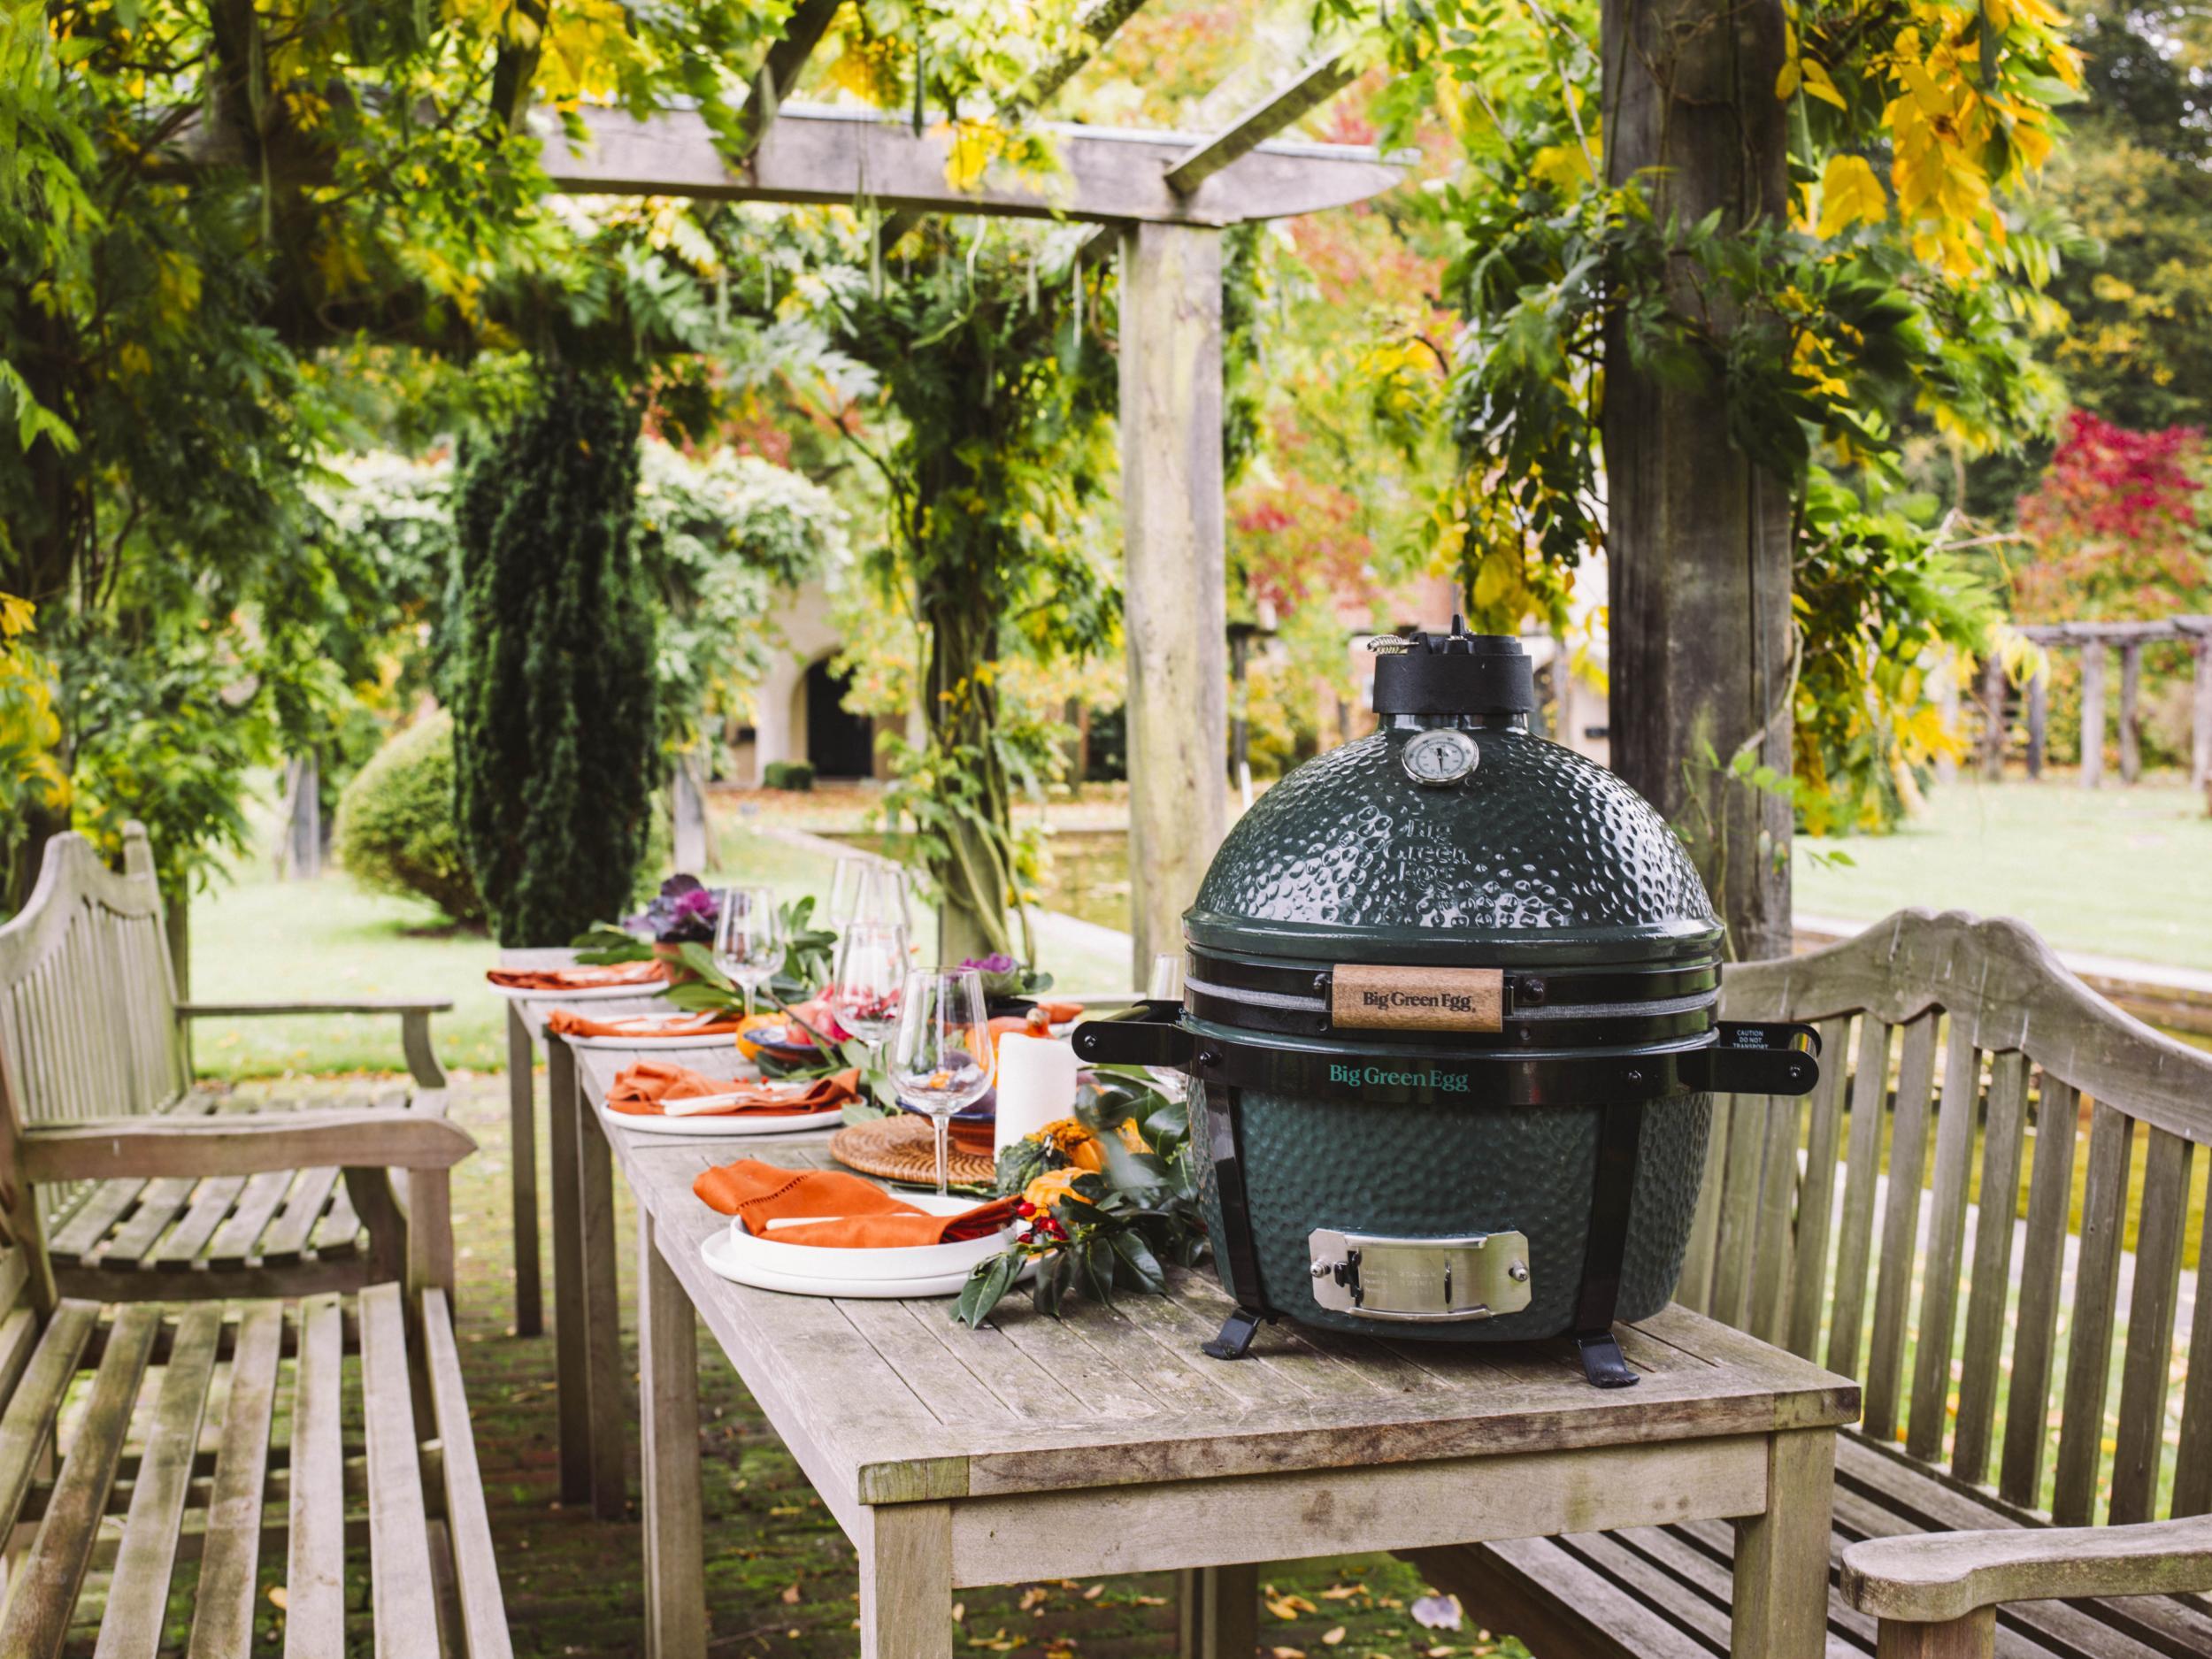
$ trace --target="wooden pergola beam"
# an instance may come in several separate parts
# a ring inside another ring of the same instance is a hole
[[[1190,135],[1065,125],[1043,127],[1055,140],[1063,171],[1045,178],[995,166],[975,190],[957,190],[945,181],[951,141],[941,132],[913,132],[873,112],[794,104],[783,107],[747,165],[732,167],[703,119],[694,111],[671,111],[641,120],[620,111],[592,107],[581,112],[590,137],[580,154],[557,133],[543,141],[542,162],[555,186],[568,192],[818,204],[872,202],[890,210],[1210,226],[1307,213],[1363,200],[1395,186],[1401,172],[1370,148],[1275,142],[1257,143],[1184,195],[1168,187],[1165,174],[1194,148]]]
[[[842,0],[802,0],[787,21],[784,34],[772,45],[752,82],[750,96],[742,114],[745,132],[738,150],[741,157],[748,159],[757,150],[803,70],[833,18]]]
[[[1166,184],[1179,196],[1186,196],[1348,86],[1356,73],[1340,57],[1325,59],[1307,68],[1219,134],[1187,153],[1164,173]]]
[[[2170,640],[2212,635],[2212,616],[2185,615],[2152,620],[2083,621],[2024,626],[2016,630],[2023,637],[2043,644],[2061,644],[2095,641],[2115,642]]]

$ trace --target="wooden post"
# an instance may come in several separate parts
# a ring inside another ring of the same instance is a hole
[[[2081,649],[2081,726],[2080,784],[2085,788],[2093,789],[2101,786],[2104,762],[2106,649],[2101,640],[2085,640]]]
[[[1985,777],[1993,780],[2001,779],[2008,731],[2007,717],[2007,677],[2001,657],[1993,650],[1984,664],[1984,686],[1985,721],[1982,743],[1982,771]]]
[[[1126,723],[1131,826],[1133,983],[1140,983],[1154,953],[1180,948],[1180,919],[1227,827],[1224,774],[1227,685],[1220,354],[1220,237],[1212,227],[1143,223],[1125,227],[1121,241],[1120,432],[1125,551],[1125,619],[1128,657]]]
[[[516,1335],[531,1339],[542,1332],[542,1298],[540,1259],[536,1142],[533,1070],[534,1045],[528,1024],[518,1002],[510,1000],[507,1005],[507,1054],[511,1177],[515,1280]]]
[[[286,765],[286,828],[279,870],[280,879],[312,879],[319,875],[322,837],[319,802],[319,757],[311,752],[288,759]]]
[[[672,859],[675,871],[703,875],[713,861],[710,826],[696,766],[695,750],[677,755],[671,772],[671,799],[672,826]]]
[[[2131,639],[2122,643],[2119,712],[2119,744],[2121,776],[2124,785],[2137,783],[2140,772],[2139,697],[2141,670],[2141,641]]]
[[[1947,736],[1956,739],[1960,730],[1960,703],[1955,657],[1947,649],[1935,653],[1930,671],[1932,678],[1934,703],[1941,729]],[[1956,780],[1958,764],[1955,755],[1939,750],[1934,761],[1935,781],[1946,785]]]
[[[690,1299],[660,1254],[652,1217],[641,1208],[638,1223],[641,1455],[646,1616],[645,1650],[650,1659],[702,1659],[707,1649],[707,1621],[703,1559],[701,1455],[697,1388],[696,1316]]]
[[[2032,780],[2040,780],[2046,760],[2047,715],[2048,671],[2047,663],[2036,669],[2027,686],[2027,775]]]
[[[1792,771],[1792,564],[1789,485],[1755,465],[1730,439],[1722,390],[1666,384],[1635,363],[1623,332],[1608,339],[1603,449],[1609,484],[1612,767],[1681,832],[1729,930],[1729,950],[1740,960],[1789,955],[1791,802],[1782,793],[1755,789],[1731,774],[1740,752],[1786,776]],[[1647,176],[1657,221],[1693,225],[1717,214],[1723,232],[1788,213],[1786,106],[1772,90],[1786,59],[1782,8],[1732,5],[1723,0],[1603,0],[1604,161],[1610,184]],[[1706,305],[1685,261],[1677,261],[1671,300],[1687,314]]]
[[[1257,1647],[1258,1568],[1248,1563],[1218,1567],[1183,1570],[1179,1576],[1179,1659],[1241,1659]]]
[[[2201,791],[2212,786],[2212,633],[2200,634],[2195,641],[2191,755],[2191,787]]]

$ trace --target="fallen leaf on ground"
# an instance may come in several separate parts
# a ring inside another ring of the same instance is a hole
[[[1338,1645],[1345,1639],[1347,1632],[1346,1627],[1340,1625],[1333,1628],[1324,1633],[1321,1640],[1325,1645],[1333,1647]]]
[[[780,1592],[780,1601],[787,1605],[795,1605],[800,1601],[801,1594],[799,1584],[795,1581]]]
[[[1102,1593],[1105,1587],[1102,1582],[1091,1586],[1083,1591],[1083,1600],[1096,1600]]]
[[[1459,1630],[1463,1624],[1463,1611],[1456,1596],[1425,1595],[1413,1602],[1410,1611],[1416,1622],[1425,1628],[1443,1630]]]
[[[1315,1603],[1302,1595],[1293,1594],[1269,1598],[1265,1603],[1270,1612],[1285,1620],[1294,1619],[1302,1613],[1311,1613],[1318,1610]]]

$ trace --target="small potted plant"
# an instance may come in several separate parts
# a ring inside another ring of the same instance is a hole
[[[653,955],[665,964],[670,983],[681,983],[695,977],[694,971],[682,962],[682,946],[693,943],[712,947],[719,907],[715,895],[695,876],[680,872],[667,879],[642,913],[626,919],[624,926],[633,933],[650,934]]]

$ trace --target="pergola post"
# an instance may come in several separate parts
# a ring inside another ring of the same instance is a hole
[[[2193,789],[2202,791],[2212,782],[2212,633],[2199,634],[2194,642],[2193,696],[2193,700],[2191,782]]]
[[[2036,668],[2027,686],[2027,775],[2032,780],[2041,778],[2047,756],[2048,689],[2049,679],[2047,663]]]
[[[2101,786],[2104,763],[2103,747],[2106,721],[2106,647],[2101,640],[2087,639],[2081,645],[2081,732],[2080,786],[2093,790]]]
[[[1225,760],[1227,661],[1223,495],[1220,234],[1211,227],[1140,222],[1121,232],[1119,423],[1125,557],[1125,616],[1128,670],[1126,722],[1130,804],[1133,984],[1143,985],[1153,954],[1179,949],[1181,916],[1226,830]]]
[[[2119,743],[2121,776],[2124,786],[2137,783],[2140,771],[2139,698],[2141,671],[2141,646],[2139,641],[2128,641],[2122,645],[2119,709]]]
[[[1983,737],[1982,770],[1984,777],[1993,780],[2001,779],[2008,733],[2007,706],[2007,675],[2001,655],[1992,651],[1984,664],[1984,696],[1985,718]]]

